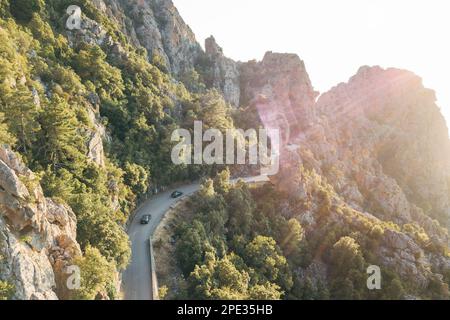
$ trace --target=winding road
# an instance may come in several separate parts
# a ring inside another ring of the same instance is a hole
[[[152,197],[141,205],[137,210],[128,229],[132,252],[131,261],[129,265],[122,275],[122,288],[125,300],[152,300],[152,283],[149,244],[149,239],[153,234],[167,211],[177,202],[182,199],[182,197],[175,199],[171,198],[172,192],[176,190],[183,192],[185,196],[190,196],[200,189],[200,183],[181,186],[161,193]],[[262,183],[270,181],[267,176],[258,176],[254,177],[242,178],[246,183]],[[141,225],[140,222],[142,215],[151,214],[152,218],[148,225]],[[239,179],[235,179],[230,182],[235,183]]]

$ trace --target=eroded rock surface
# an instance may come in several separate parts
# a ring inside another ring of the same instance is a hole
[[[308,203],[308,209],[291,207],[291,215],[297,216],[305,227],[312,233],[320,232],[317,213],[324,200],[316,197],[317,185],[329,186],[333,195],[331,212],[326,221],[343,229],[370,235],[366,239],[374,239],[370,229],[379,224],[384,231],[373,253],[382,265],[393,270],[406,279],[410,279],[422,288],[426,288],[434,277],[442,277],[442,273],[448,272],[449,258],[443,253],[449,244],[448,232],[449,214],[450,141],[444,119],[435,103],[434,92],[424,87],[420,78],[408,71],[375,67],[362,67],[355,76],[320,96],[317,103],[309,79],[302,68],[285,67],[290,59],[282,54],[272,58],[267,73],[272,75],[267,80],[261,75],[263,62],[253,64],[254,76],[246,90],[257,105],[261,120],[266,126],[278,128],[285,132],[288,125],[290,135],[283,148],[281,173],[273,179],[279,189],[288,192],[296,202]],[[292,83],[303,84],[303,88],[297,84],[295,92],[300,97],[293,99],[290,92]],[[278,114],[287,121],[283,122],[275,121]]]
[[[2,280],[7,280],[15,286],[15,299],[50,299],[67,298],[69,294],[65,282],[67,278],[66,269],[75,257],[81,255],[81,251],[76,239],[76,217],[70,208],[45,197],[35,175],[30,171],[12,151],[5,147],[0,147],[0,257],[0,273]]]

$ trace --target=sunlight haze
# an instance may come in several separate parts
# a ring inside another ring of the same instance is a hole
[[[423,78],[424,85],[436,91],[438,103],[448,122],[450,118],[450,49],[449,40],[450,22],[448,18],[450,6],[449,2],[444,0],[416,1],[397,0],[391,1],[346,0],[342,1],[322,0],[310,1],[288,0],[173,0],[183,18],[193,30],[199,42],[212,35],[230,58],[243,61],[255,59],[261,60],[266,51],[297,53],[304,61],[315,89],[322,93],[341,82],[345,82],[363,65],[379,65],[385,68],[392,67],[410,70]]]

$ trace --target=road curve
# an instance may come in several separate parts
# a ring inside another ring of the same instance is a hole
[[[171,198],[171,193],[176,190],[182,191],[185,196],[190,196],[200,189],[200,183],[193,183],[195,184],[186,185],[168,190],[152,197],[141,205],[134,216],[128,229],[128,233],[131,243],[131,248],[132,252],[130,264],[123,273],[122,282],[122,288],[125,300],[152,300],[152,295],[151,272],[149,246],[149,238],[155,231],[165,214],[170,208],[174,204],[182,198],[175,199]],[[247,183],[263,183],[269,181],[268,176],[258,176],[254,177],[241,178]],[[152,214],[152,219],[148,225],[140,225],[140,219],[147,214]],[[239,179],[235,179],[230,182],[235,183]]]
[[[164,215],[180,198],[176,199],[171,198],[171,193],[176,190],[182,191],[187,196],[191,195],[199,189],[200,184],[193,184],[183,186],[163,192],[147,200],[137,211],[129,227],[128,233],[131,243],[131,248],[132,252],[130,264],[124,272],[122,277],[124,300],[152,300],[150,257],[149,248],[149,238],[154,232],[161,221]],[[141,217],[147,214],[152,214],[152,219],[148,225],[141,225],[140,222]]]

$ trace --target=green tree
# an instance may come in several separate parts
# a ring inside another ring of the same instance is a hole
[[[238,184],[230,190],[226,198],[229,213],[228,230],[230,237],[233,237],[237,235],[242,235],[248,238],[254,230],[252,230],[252,226],[254,218],[254,213],[256,205],[254,200],[247,186],[243,183],[238,182]]]
[[[267,279],[268,281],[278,283],[284,290],[289,291],[293,284],[292,276],[286,259],[281,253],[281,251],[273,238],[261,236],[257,236],[246,246],[245,253],[245,260],[248,266],[255,269],[260,281]]]
[[[194,221],[192,225],[184,228],[178,241],[177,240],[176,254],[178,263],[181,269],[187,277],[194,269],[196,265],[200,265],[203,261],[205,249],[207,244],[207,239],[206,232],[203,225],[198,221]]]
[[[160,287],[159,287],[158,291],[158,295],[160,300],[165,300],[166,296],[167,298],[168,291],[168,287],[166,286],[162,286]]]
[[[83,153],[79,152],[85,150],[85,145],[82,137],[77,130],[79,124],[73,111],[64,99],[60,98],[58,95],[54,95],[48,105],[43,111],[40,117],[41,129],[40,133],[42,144],[42,151],[38,153],[44,164],[48,164],[53,166],[70,165],[72,168],[74,164],[82,162]]]
[[[388,282],[386,289],[383,290],[384,295],[383,297],[384,299],[395,300],[402,300],[405,294],[405,291],[402,284],[401,280],[397,278],[394,278],[389,284]]]
[[[6,281],[1,281],[0,279],[0,300],[9,300],[13,297],[15,290],[15,286]]]
[[[332,297],[333,299],[340,300],[351,300],[355,299],[355,290],[353,281],[349,279],[343,278],[336,278],[333,282],[331,287]]]
[[[10,15],[10,7],[9,0],[0,0],[0,17],[3,18],[8,18]]]
[[[223,195],[226,195],[229,191],[231,187],[230,178],[230,172],[228,168],[227,166],[227,168],[218,174],[216,176],[214,179],[214,183],[213,183],[215,191]]]
[[[331,276],[333,280],[331,288],[331,294],[333,298],[340,299],[358,299],[363,297],[366,283],[366,276],[364,268],[365,262],[361,252],[359,244],[351,237],[346,236],[339,239],[333,246],[331,250],[330,257]]]
[[[110,261],[114,261],[118,269],[123,269],[128,265],[131,254],[129,239],[123,228],[112,219],[111,208],[104,204],[106,201],[102,200],[98,195],[94,194],[85,193],[75,197],[70,203],[72,207],[77,213],[78,222],[77,239],[83,247],[92,246],[98,248],[103,256]]]
[[[234,127],[232,118],[231,117],[231,108],[225,101],[221,95],[217,90],[213,89],[208,91],[204,94],[200,95],[198,99],[187,105],[186,110],[187,113],[192,112],[190,113],[196,115],[185,124],[186,127],[193,127],[193,120],[201,120],[203,123],[204,130],[211,128],[215,128],[225,133],[225,129],[230,129]]]
[[[80,268],[81,276],[81,284],[80,288],[74,292],[74,299],[83,300],[94,300],[101,293],[106,294],[110,286],[114,285],[115,265],[102,256],[99,250],[91,246],[87,246],[83,257],[78,258],[73,262]]]
[[[331,252],[331,261],[330,261],[334,268],[335,272],[340,274],[348,272],[352,269],[356,268],[359,269],[363,269],[364,264],[364,260],[361,253],[359,244],[351,237],[346,236],[339,239],[333,246]]]
[[[204,299],[234,300],[245,299],[247,295],[247,290],[250,278],[247,272],[238,270],[233,262],[233,256],[226,256],[222,259],[217,259],[214,254],[209,252],[206,256],[204,265],[195,267],[189,278],[189,284],[195,298]]]
[[[191,68],[191,69],[185,71],[181,73],[180,78],[181,82],[183,82],[183,83],[190,92],[199,93],[203,92],[207,89],[205,85],[202,81],[200,76],[197,72],[196,70]]]
[[[8,93],[3,97],[3,106],[0,106],[6,117],[6,118],[10,132],[17,138],[17,146],[18,151],[22,152],[28,156],[31,156],[31,151],[36,139],[36,134],[39,129],[39,125],[37,121],[38,111],[38,106],[36,106],[30,91],[23,85],[18,85],[16,90]]]
[[[207,252],[205,259],[205,263],[201,266],[197,266],[189,277],[189,286],[194,298],[201,299],[230,300],[241,300],[245,299],[266,300],[279,300],[282,294],[278,285],[268,282],[261,284],[251,285],[251,281],[249,273],[238,266],[243,264],[241,259],[233,253],[226,255],[222,259],[218,259],[212,252]]]
[[[277,285],[273,283],[267,282],[261,285],[257,284],[250,287],[248,297],[248,299],[253,300],[280,300],[283,293],[278,285]]]
[[[8,125],[5,122],[5,117],[3,113],[1,111],[0,113],[0,144],[6,144],[10,146],[14,146],[15,142],[16,144],[16,139],[9,131]]]
[[[74,60],[73,66],[77,73],[82,79],[91,81],[94,85],[101,98],[105,100],[114,99],[121,99],[123,96],[123,92],[125,88],[120,69],[110,65],[106,61],[107,56],[98,45],[93,46],[85,45],[85,47],[81,49],[75,57]]]
[[[10,10],[13,16],[18,20],[22,22],[26,22],[30,21],[34,13],[39,12],[43,6],[42,0],[10,0]]]
[[[140,195],[145,194],[147,190],[148,186],[148,179],[149,179],[147,171],[142,166],[135,164],[127,162],[124,167],[125,171],[124,181],[132,190],[135,194]]]
[[[295,219],[290,219],[285,225],[281,234],[282,238],[280,242],[280,246],[283,252],[286,257],[291,257],[300,254],[301,246],[301,242],[304,236],[304,232],[302,227],[299,222]]]

